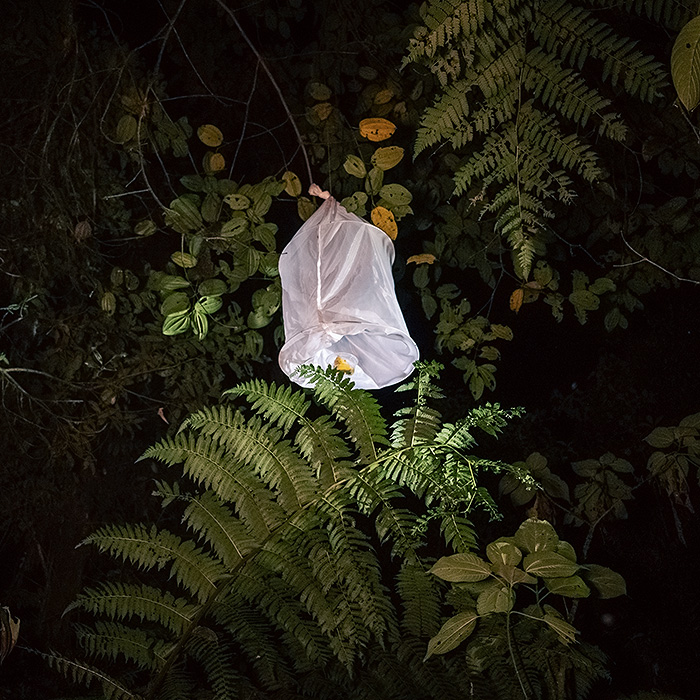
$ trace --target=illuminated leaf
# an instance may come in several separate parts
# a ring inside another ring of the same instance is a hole
[[[384,207],[378,206],[371,211],[371,217],[372,223],[386,233],[392,240],[396,239],[398,232],[398,228],[393,213]]]
[[[248,209],[251,205],[251,200],[246,196],[242,194],[230,194],[224,197],[224,201],[233,211],[242,211]]]
[[[474,582],[486,579],[491,573],[491,565],[473,553],[461,553],[450,556],[441,557],[428,572],[444,580],[452,582]]]
[[[379,196],[387,202],[391,206],[399,206],[408,205],[412,201],[413,197],[409,190],[400,184],[393,183],[382,186],[379,192]]]
[[[116,309],[116,300],[115,295],[110,291],[106,291],[102,296],[100,303],[102,310],[106,313],[111,316]]]
[[[568,644],[575,641],[575,636],[578,632],[573,626],[566,622],[556,609],[546,604],[544,607],[545,612],[544,621],[553,629],[564,644]]]
[[[309,94],[314,100],[323,101],[327,101],[331,97],[332,93],[331,89],[326,85],[322,83],[316,81],[309,83],[307,90]]]
[[[367,173],[366,167],[362,159],[355,155],[348,155],[344,163],[344,168],[349,174],[362,179]]]
[[[134,231],[137,235],[146,237],[151,235],[155,233],[156,229],[156,224],[151,220],[145,220],[135,224]]]
[[[171,256],[171,260],[177,265],[184,268],[191,268],[197,266],[197,258],[193,255],[179,251],[175,251]]]
[[[377,195],[383,186],[384,172],[377,167],[373,167],[369,172],[365,180],[365,188],[368,194],[373,195]]]
[[[191,322],[191,315],[189,310],[186,310],[179,313],[170,315],[164,320],[162,331],[163,334],[168,336],[175,335],[182,333],[189,329]]]
[[[547,578],[570,577],[578,571],[579,567],[576,563],[572,562],[567,558],[553,551],[545,550],[534,552],[526,556],[523,562],[523,566],[526,572],[539,577]]]
[[[390,169],[397,165],[403,158],[404,154],[404,149],[398,146],[389,146],[387,147],[381,147],[377,149],[371,158],[372,165],[380,169],[385,171]]]
[[[490,613],[505,613],[511,610],[515,601],[515,593],[511,587],[504,585],[499,581],[496,582],[480,593],[477,599],[477,612],[481,615],[486,615]]]
[[[284,191],[290,196],[297,197],[301,195],[302,189],[302,185],[298,176],[294,173],[290,171],[286,171],[281,178],[285,185]]]
[[[572,598],[584,598],[590,596],[590,590],[581,577],[576,575],[556,578],[545,578],[544,582],[548,590],[553,593],[559,595]]]
[[[671,57],[671,73],[674,86],[681,102],[689,112],[700,104],[700,17],[695,17],[682,28],[673,46]]]
[[[221,153],[207,152],[203,158],[203,167],[206,173],[212,173],[220,171],[225,168],[225,159]]]
[[[626,594],[626,584],[624,578],[616,572],[606,567],[592,564],[593,565],[586,565],[582,574],[587,583],[593,587],[601,598],[607,599]]]
[[[388,139],[394,134],[396,127],[392,122],[383,118],[369,118],[361,121],[359,127],[361,136],[371,141],[376,142],[382,141]]]
[[[2,662],[12,650],[18,640],[20,627],[20,620],[12,615],[8,607],[4,606],[0,608],[0,662]]]
[[[175,292],[175,293],[168,295],[163,301],[160,308],[161,313],[165,316],[169,316],[174,314],[178,314],[190,309],[190,301],[188,295],[183,292]]]
[[[521,524],[514,537],[514,542],[520,549],[529,553],[543,551],[543,550],[554,551],[558,546],[560,541],[558,536],[552,525],[548,521],[531,518]]]
[[[374,98],[374,104],[380,105],[388,103],[394,96],[393,90],[389,89],[383,89],[376,94]]]
[[[411,263],[422,264],[422,263],[433,264],[436,258],[433,254],[427,253],[423,253],[408,257],[407,263]]]
[[[510,297],[510,309],[517,313],[520,309],[523,303],[524,294],[524,290],[521,288],[514,290]]]
[[[226,292],[228,288],[227,284],[222,279],[211,278],[213,279],[208,279],[201,282],[198,288],[199,294],[203,297],[215,297],[220,296]]]
[[[454,649],[472,633],[475,627],[479,616],[475,610],[468,610],[459,613],[448,620],[434,637],[430,639],[424,661],[434,654],[444,654]]]
[[[496,564],[500,563],[511,566],[517,566],[522,559],[522,551],[511,542],[498,540],[491,543],[487,546],[486,553],[488,558],[492,563]]]
[[[215,148],[221,145],[223,141],[223,133],[215,126],[210,124],[206,124],[198,127],[197,134],[199,139],[206,146]]]

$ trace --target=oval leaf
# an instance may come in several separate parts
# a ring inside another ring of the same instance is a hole
[[[210,124],[206,124],[199,127],[197,131],[198,138],[204,145],[215,148],[221,145],[223,141],[223,133],[215,126]]]
[[[695,17],[682,28],[673,46],[671,57],[671,73],[674,86],[681,102],[689,112],[700,104],[700,17]]]
[[[490,613],[502,613],[509,612],[513,607],[515,600],[515,594],[512,588],[504,585],[500,581],[480,593],[477,599],[477,612],[481,615],[486,615]]]
[[[184,268],[192,268],[196,266],[198,261],[194,255],[180,251],[175,251],[171,256],[171,260],[177,265]]]
[[[558,595],[573,598],[584,598],[590,596],[590,589],[580,576],[574,575],[573,576],[553,578],[545,578],[544,583],[549,591]]]
[[[412,194],[403,186],[396,183],[383,185],[379,191],[379,196],[392,206],[401,206],[409,204],[412,200]]]
[[[393,213],[384,207],[378,206],[372,210],[371,215],[372,223],[386,233],[392,240],[396,239],[398,232],[398,228]]]
[[[579,566],[565,557],[553,551],[538,551],[527,555],[524,560],[523,565],[526,572],[533,575],[546,578],[568,577],[573,575],[578,571]]]
[[[594,588],[600,598],[606,599],[615,597],[626,594],[626,584],[624,578],[616,572],[606,567],[598,565],[587,565],[582,573],[587,583]]]
[[[545,550],[555,550],[559,543],[559,538],[551,524],[545,520],[531,519],[527,519],[519,528],[514,537],[515,544],[521,549],[529,553]]]
[[[366,167],[362,159],[355,155],[352,154],[347,156],[346,160],[344,164],[344,168],[349,174],[359,178],[364,178],[367,172]]]
[[[371,159],[372,165],[384,171],[391,169],[401,161],[404,155],[404,149],[398,146],[389,146],[387,147],[381,147],[376,150]]]
[[[496,541],[491,543],[487,546],[486,553],[489,560],[495,564],[503,564],[511,566],[517,566],[522,559],[522,553],[520,549],[512,543],[504,541]]]
[[[297,197],[301,195],[302,189],[302,184],[299,177],[294,173],[290,171],[286,171],[281,178],[285,185],[284,191],[290,196]]]
[[[116,132],[116,137],[115,139],[118,143],[123,144],[131,140],[136,135],[138,128],[138,121],[131,115],[123,115],[120,119],[117,125]]]
[[[396,130],[396,126],[388,120],[381,118],[369,118],[361,120],[359,127],[361,136],[371,141],[376,142],[382,141],[391,137]]]
[[[429,572],[444,580],[452,582],[474,582],[486,579],[491,574],[491,568],[489,564],[477,556],[471,553],[461,553],[440,558]]]
[[[203,167],[206,173],[212,173],[220,171],[225,168],[225,159],[221,153],[207,152],[203,158]]]
[[[475,610],[468,610],[460,613],[451,618],[445,623],[437,634],[429,641],[426,655],[424,661],[433,655],[446,653],[454,649],[472,633],[476,625],[477,620],[479,616]]]

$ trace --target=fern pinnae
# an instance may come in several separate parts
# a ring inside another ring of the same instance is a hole
[[[97,668],[91,665],[73,660],[54,653],[40,655],[47,661],[48,665],[73,682],[90,687],[94,681],[100,684],[105,700],[144,700],[141,695],[129,691],[126,687]]]
[[[141,629],[127,626],[121,623],[108,621],[96,621],[93,627],[80,625],[76,627],[77,638],[82,648],[92,656],[106,658],[115,663],[120,656],[142,669],[154,670],[163,664],[168,650],[172,645],[167,640],[155,637],[148,631]]]
[[[234,569],[259,545],[259,541],[254,539],[242,521],[235,517],[218,497],[212,491],[206,491],[198,496],[191,498],[183,516],[183,520],[189,529],[201,536],[227,568]]]
[[[235,398],[242,396],[250,403],[253,410],[271,424],[275,424],[285,433],[291,429],[298,422],[305,424],[309,422],[306,413],[311,403],[302,392],[293,390],[290,386],[278,386],[273,383],[269,385],[261,380],[255,379],[235,387],[224,392],[222,396]]]
[[[130,562],[143,570],[162,569],[169,564],[170,575],[184,588],[202,602],[206,601],[217,589],[218,582],[226,576],[226,570],[221,563],[207,555],[190,541],[184,541],[169,531],[141,525],[105,526],[79,544],[91,544],[117,558]]]
[[[465,515],[457,513],[453,511],[449,511],[440,514],[440,527],[445,543],[449,546],[457,553],[464,553],[473,551],[476,547],[477,542],[476,537],[476,533],[471,522]]]
[[[299,368],[301,376],[312,379],[314,386],[313,390],[316,401],[330,409],[331,413],[346,426],[348,434],[358,450],[361,463],[368,463],[377,459],[376,446],[388,444],[386,423],[380,412],[380,407],[376,399],[368,392],[355,388],[351,380],[341,372],[330,368],[324,370],[310,366],[303,366]]]
[[[175,598],[170,592],[142,584],[128,584],[120,582],[106,582],[95,588],[86,588],[64,612],[64,616],[74,609],[84,610],[94,615],[102,615],[110,619],[127,620],[137,618],[142,622],[154,622],[176,635],[181,634],[194,618],[197,607],[186,598]]]

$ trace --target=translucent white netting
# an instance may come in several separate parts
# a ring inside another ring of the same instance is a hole
[[[419,355],[418,348],[410,336],[396,298],[391,268],[394,257],[393,243],[383,231],[346,210],[331,197],[305,222],[281,254],[279,265],[282,287],[282,306],[286,341],[279,354],[279,363],[285,373],[302,387],[310,384],[294,374],[300,365],[332,366],[349,371],[356,386],[367,389],[376,389],[399,382],[410,374]]]

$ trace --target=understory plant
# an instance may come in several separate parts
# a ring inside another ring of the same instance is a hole
[[[493,436],[518,412],[487,404],[473,409],[456,423],[444,423],[431,403],[442,395],[433,384],[439,365],[425,362],[405,387],[416,395],[389,427],[372,395],[354,388],[350,378],[334,370],[302,369],[315,385],[310,393],[253,380],[226,392],[227,402],[190,415],[177,433],[147,450],[142,459],[156,459],[173,467],[173,477],[156,485],[164,510],[157,523],[110,525],[99,529],[83,542],[127,565],[119,580],[109,579],[85,590],[68,609],[76,616],[78,639],[90,663],[53,655],[50,662],[74,680],[98,686],[107,698],[365,697],[405,697],[407,683],[416,697],[459,697],[464,664],[438,659],[422,665],[427,639],[438,632],[441,619],[440,581],[428,573],[435,551],[469,552],[477,544],[470,517],[477,507],[495,515],[495,503],[480,481],[483,472],[517,472],[517,467],[471,454],[479,431]]]

